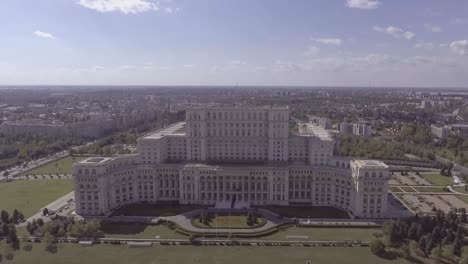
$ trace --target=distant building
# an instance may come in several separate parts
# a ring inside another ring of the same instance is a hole
[[[439,125],[432,124],[431,127],[431,134],[440,139],[444,139],[448,137],[450,130],[447,126],[437,126]]]
[[[323,128],[324,129],[331,129],[332,127],[332,123],[330,119],[325,117],[309,116],[308,115],[309,121],[309,122],[314,123],[314,124],[319,126]]]
[[[354,135],[365,136],[371,136],[372,134],[372,127],[370,124],[366,123],[357,123],[353,124],[353,133]]]
[[[361,123],[347,123],[346,121],[339,124],[339,130],[341,134],[345,135],[349,135],[351,134],[361,136],[371,136],[372,134],[372,128],[371,124],[359,122]]]
[[[461,137],[467,138],[468,136],[468,124],[455,124],[451,125],[451,126],[454,133],[455,134]]]
[[[349,123],[345,121],[339,124],[339,129],[340,133],[344,135],[348,135],[353,133],[353,124]]]

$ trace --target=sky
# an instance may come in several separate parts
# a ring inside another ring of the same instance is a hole
[[[233,85],[318,86],[457,87],[468,88],[468,1],[464,0],[158,0],[2,0],[0,4],[0,85]]]

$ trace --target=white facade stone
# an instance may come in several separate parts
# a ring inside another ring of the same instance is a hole
[[[184,204],[202,204],[213,205],[219,201],[241,200],[254,205],[322,205],[333,206],[350,211],[360,217],[385,217],[389,175],[388,166],[379,161],[355,160],[333,156],[333,141],[325,130],[312,124],[299,124],[299,133],[289,132],[289,109],[276,107],[231,108],[221,107],[198,107],[187,110],[186,120],[149,134],[138,139],[138,154],[107,158],[91,158],[74,164],[73,169],[77,213],[85,215],[100,215],[109,213],[112,209],[128,204],[140,202],[151,202],[172,201]]]

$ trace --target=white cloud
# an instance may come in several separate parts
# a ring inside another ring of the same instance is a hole
[[[51,34],[47,32],[39,31],[41,30],[37,30],[33,32],[34,35],[41,38],[54,39],[56,39],[56,37]]]
[[[79,0],[78,4],[90,9],[103,13],[112,12],[121,12],[125,14],[134,14],[148,11],[153,10],[157,11],[159,8],[157,4],[148,0]]]
[[[464,25],[468,24],[468,19],[466,18],[453,18],[451,21],[452,24],[459,25]]]
[[[315,42],[323,44],[330,45],[340,46],[342,42],[343,41],[339,38],[319,38],[317,39],[313,39]]]
[[[170,14],[174,12],[173,8],[169,7],[165,7],[164,10],[165,12]]]
[[[449,46],[452,51],[460,55],[468,55],[468,40],[458,40],[460,41],[455,41],[451,42]]]
[[[411,40],[416,35],[412,32],[403,30],[403,29],[397,27],[391,26],[384,28],[378,26],[374,26],[373,29],[378,32],[384,33],[392,36],[396,38],[404,38],[408,40]]]
[[[433,43],[427,42],[419,42],[414,45],[414,48],[419,49],[431,50],[435,47]]]
[[[426,30],[432,32],[437,33],[442,32],[442,28],[439,26],[437,26],[429,24],[427,24],[423,25],[425,26]]]
[[[376,0],[347,0],[346,2],[346,6],[350,8],[367,9],[376,9],[380,4],[380,2]]]
[[[320,50],[320,49],[315,46],[309,46],[304,53],[305,56],[308,57],[314,57],[318,55]]]

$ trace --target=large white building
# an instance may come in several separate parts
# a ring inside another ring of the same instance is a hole
[[[388,166],[377,160],[355,160],[333,156],[333,141],[325,130],[312,124],[300,124],[295,133],[289,130],[289,109],[285,107],[196,107],[187,110],[186,120],[138,138],[138,154],[107,158],[90,158],[73,165],[77,214],[100,215],[109,213],[115,208],[128,204],[143,202],[177,202],[183,204],[215,204],[219,202],[239,201],[253,205],[309,205],[334,206],[351,212],[358,217],[386,217],[387,197],[389,173]]]

